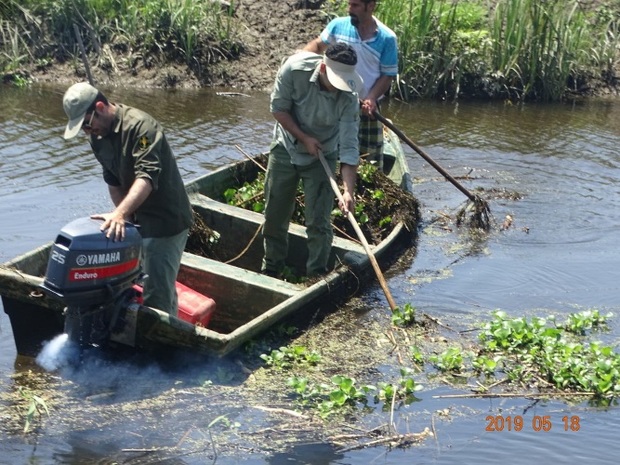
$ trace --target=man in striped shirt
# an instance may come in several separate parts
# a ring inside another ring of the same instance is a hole
[[[331,44],[339,42],[347,43],[355,49],[358,59],[356,70],[364,81],[364,89],[358,94],[361,101],[361,114],[359,140],[360,144],[360,153],[367,154],[370,160],[375,160],[382,166],[382,150],[383,146],[382,127],[381,123],[372,117],[372,112],[378,110],[378,102],[390,88],[393,80],[398,73],[398,52],[396,34],[373,15],[376,7],[377,0],[349,0],[348,5],[349,17],[334,18],[326,27],[318,37],[305,46],[303,50],[321,53]]]

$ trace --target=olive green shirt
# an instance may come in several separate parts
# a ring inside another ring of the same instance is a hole
[[[270,112],[289,112],[303,132],[319,140],[326,156],[337,151],[341,163],[357,166],[359,160],[358,139],[359,117],[359,106],[357,94],[342,91],[332,92],[322,89],[319,79],[319,66],[323,59],[322,55],[304,51],[293,55],[287,59],[278,72],[271,95]],[[299,142],[277,122],[274,129],[274,144],[282,144],[290,155],[293,164],[308,165],[317,159],[308,153],[303,143]]]
[[[148,179],[154,189],[135,213],[135,221],[140,227],[142,237],[166,237],[178,234],[191,226],[193,219],[191,206],[173,154],[160,124],[148,114],[140,110],[120,104],[116,104],[117,109],[110,133],[105,137],[91,136],[90,143],[96,158],[103,167],[103,178],[108,185],[117,186],[127,193],[137,177]]]

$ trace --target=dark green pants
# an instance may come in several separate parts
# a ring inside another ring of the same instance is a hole
[[[145,281],[143,292],[144,300],[144,305],[153,307],[168,313],[173,316],[177,316],[178,306],[178,301],[175,284],[183,251],[187,241],[189,230],[187,229],[174,236],[157,238],[143,238],[143,270],[148,276]]]
[[[295,198],[298,186],[301,179],[305,200],[305,223],[308,240],[308,258],[306,264],[306,275],[311,276],[325,273],[331,249],[333,234],[331,223],[331,214],[334,204],[334,195],[327,175],[322,165],[318,159],[308,166],[292,165],[288,152],[281,145],[276,145],[270,152],[265,184],[265,220],[263,232],[265,253],[262,266],[262,270],[277,274],[284,268],[288,252],[288,229],[295,205]],[[335,153],[324,155],[332,170],[335,170],[336,162]]]

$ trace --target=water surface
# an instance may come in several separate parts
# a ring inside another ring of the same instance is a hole
[[[416,255],[385,272],[396,302],[408,302],[456,330],[470,329],[474,323],[490,318],[491,311],[499,308],[514,316],[560,315],[590,308],[616,312],[611,332],[600,336],[614,346],[619,339],[620,251],[616,245],[620,219],[620,102],[599,100],[570,104],[512,106],[494,103],[389,103],[382,112],[468,189],[483,188],[499,226],[508,214],[514,219],[511,227],[478,242],[442,218],[453,217],[466,198],[411,149],[405,148],[424,216]],[[98,425],[77,426],[60,411],[53,411],[42,430],[35,434],[4,433],[0,442],[0,463],[74,464],[83,463],[204,463],[187,438],[206,435],[205,420],[225,414],[241,424],[234,431],[236,447],[220,451],[216,463],[412,464],[580,463],[607,464],[616,457],[620,413],[616,406],[604,408],[555,400],[446,398],[469,390],[433,384],[418,394],[420,401],[397,409],[395,423],[399,432],[416,432],[432,426],[438,436],[415,448],[391,451],[383,447],[339,453],[324,441],[292,440],[282,449],[253,444],[253,434],[271,425],[268,416],[245,406],[246,398],[194,398],[196,392],[178,387],[182,374],[164,372],[155,367],[93,361],[92,372],[64,374],[40,373],[49,396],[68,396],[74,403],[95,406]],[[64,88],[42,87],[20,90],[0,86],[0,263],[53,239],[60,228],[73,219],[111,209],[100,170],[83,137],[67,142],[61,138],[65,121],[60,102]],[[268,148],[272,125],[266,93],[245,97],[223,97],[210,90],[178,91],[109,89],[114,100],[142,108],[156,116],[166,128],[184,178],[188,180],[231,161]],[[16,356],[7,315],[0,312],[0,419],[16,408],[10,396],[20,385],[21,374],[37,366]],[[384,296],[378,284],[367,289],[360,299],[374,309],[348,323],[361,329],[372,321],[386,321]],[[487,415],[522,415],[527,426],[521,431],[487,432]],[[172,438],[178,449],[157,462],[151,447]],[[224,361],[208,366],[209,375],[192,373],[185,385],[196,385],[232,362]],[[534,432],[531,421],[546,414],[554,425],[550,432]],[[375,425],[389,421],[388,415],[379,411],[362,417],[361,424]],[[396,372],[398,363],[368,368],[380,378]],[[105,405],[125,406],[128,415],[114,419],[107,417]],[[580,431],[564,430],[563,418],[578,416]],[[174,392],[174,401],[165,407],[149,401]],[[151,449],[143,462],[125,450]],[[499,194],[518,193],[519,201]],[[320,324],[308,331],[321,331]]]

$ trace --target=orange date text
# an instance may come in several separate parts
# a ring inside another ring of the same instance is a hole
[[[488,415],[485,420],[486,422],[486,431],[491,432],[513,431],[517,432],[529,429],[536,432],[548,432],[555,428],[559,428],[563,431],[577,432],[581,429],[580,417],[576,415],[568,416],[563,416],[560,423],[555,425],[550,415],[535,415],[530,419],[525,419],[520,415],[509,416],[499,415]]]

